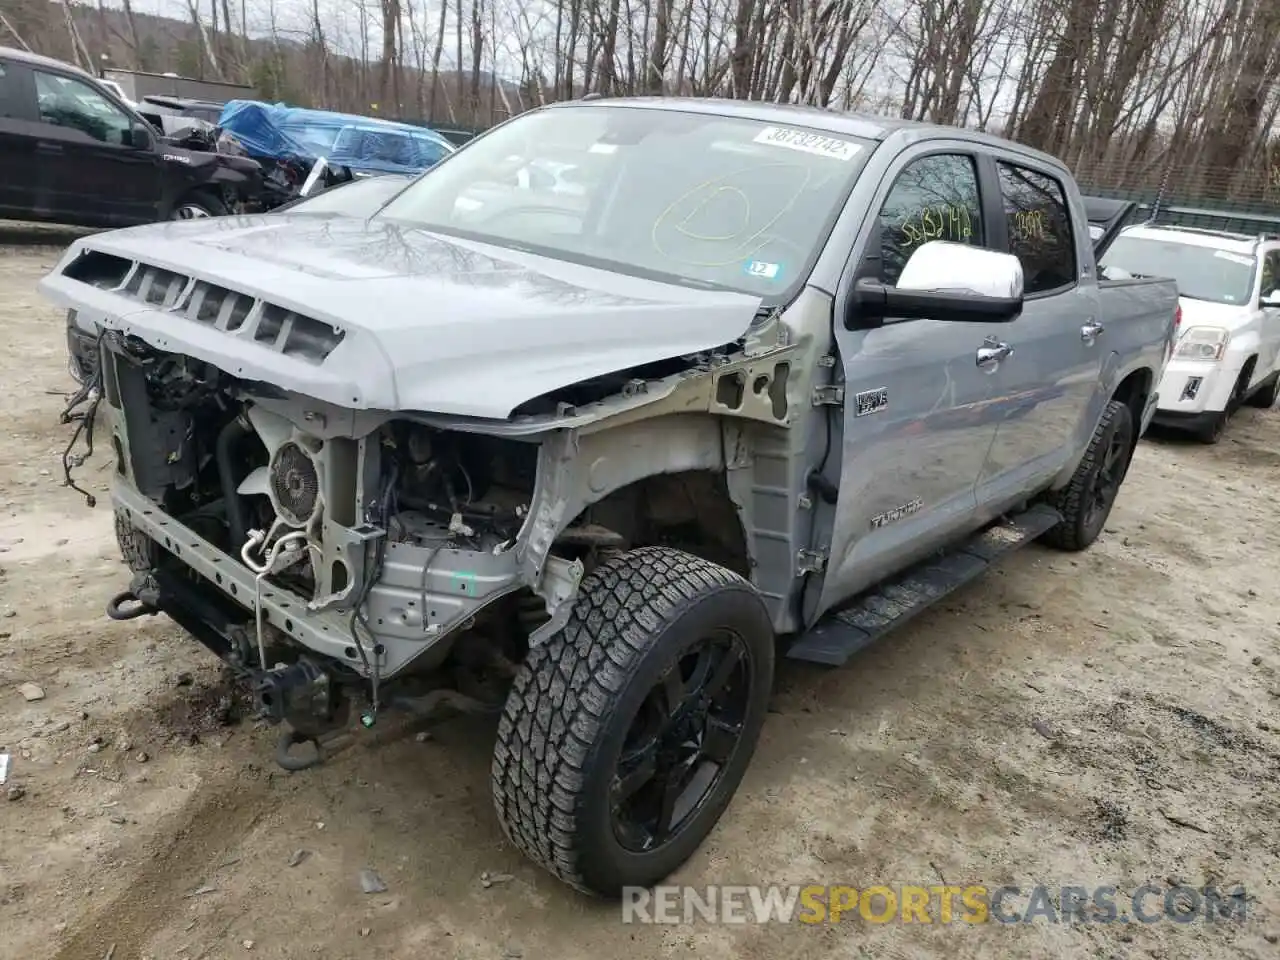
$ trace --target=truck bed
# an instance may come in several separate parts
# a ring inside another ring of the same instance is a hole
[[[1104,327],[1103,342],[1118,357],[1124,373],[1140,366],[1148,366],[1156,372],[1153,386],[1157,384],[1172,349],[1179,295],[1176,282],[1171,279],[1142,277],[1098,281],[1100,320]]]

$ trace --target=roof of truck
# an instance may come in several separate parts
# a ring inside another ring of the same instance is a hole
[[[795,124],[875,141],[882,141],[900,130],[912,130],[926,138],[958,138],[1002,149],[1014,149],[1059,167],[1064,165],[1055,157],[1011,140],[967,128],[796,104],[785,104],[724,98],[654,97],[597,97],[547,104],[548,108],[563,108],[581,105],[600,106],[619,106],[673,110],[747,119],[776,124]]]
[[[16,48],[0,46],[0,58],[15,62],[24,63],[30,66],[41,66],[56,69],[92,79],[97,79],[82,69],[70,63]]]

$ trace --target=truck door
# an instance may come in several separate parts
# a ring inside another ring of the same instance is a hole
[[[49,212],[46,198],[41,196],[41,176],[36,151],[38,125],[34,121],[29,75],[22,64],[0,60],[0,214],[13,219],[39,218]]]
[[[96,88],[80,79],[40,69],[33,69],[41,132],[37,149],[50,192],[52,203],[60,219],[86,225],[123,226],[156,220],[161,193],[160,156],[157,151],[132,146],[133,118]]]
[[[1009,249],[1023,263],[1025,304],[1022,313],[1004,332],[1014,352],[992,380],[999,396],[1000,422],[977,489],[979,505],[1003,509],[1004,500],[1056,475],[1084,447],[1101,412],[1102,395],[1098,388],[1104,359],[1109,355],[1106,318],[1100,316],[1098,292],[1093,268],[1092,243],[1083,219],[1073,220],[1063,182],[1048,169],[1041,169],[1025,161],[987,158],[995,167],[1001,195],[1002,223]]]
[[[976,357],[988,338],[1002,338],[1004,324],[953,323],[933,320],[888,320],[879,328],[849,331],[843,324],[844,299],[840,297],[833,331],[843,375],[842,441],[834,453],[841,458],[840,486],[828,559],[818,606],[824,610],[936,549],[972,522],[975,509],[974,487],[996,430],[986,405],[992,396],[993,370],[980,365]],[[864,225],[844,286],[846,292],[857,278],[876,275],[885,283],[896,283],[911,252],[929,239],[942,239],[985,246],[989,235],[972,145],[960,145],[952,152],[935,143],[910,148],[892,164],[877,194],[875,218]]]

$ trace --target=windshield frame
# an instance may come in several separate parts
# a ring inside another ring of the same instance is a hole
[[[1158,274],[1178,282],[1179,296],[1185,299],[1231,307],[1251,308],[1257,300],[1260,262],[1257,252],[1244,253],[1224,247],[1207,244],[1189,243],[1178,237],[1163,235],[1142,235],[1121,233],[1107,250],[1099,266],[1112,266],[1128,272],[1133,272],[1123,264],[1112,259],[1118,245],[1124,242],[1158,245],[1173,245],[1185,249],[1200,251],[1207,261],[1217,257],[1221,259],[1248,258],[1252,260],[1249,270],[1247,283],[1241,288],[1245,298],[1239,300],[1200,296],[1183,290],[1181,281],[1174,275],[1172,270],[1163,270]],[[1238,266],[1245,266],[1237,261]]]
[[[463,144],[394,193],[370,217],[370,222],[379,219],[410,229],[546,258],[564,263],[692,289],[721,291],[760,299],[762,309],[786,308],[806,288],[858,183],[881,142],[869,137],[814,124],[807,115],[774,119],[739,114],[729,111],[710,112],[684,108],[677,105],[647,106],[616,100],[574,101],[549,104],[514,115]],[[812,245],[791,283],[779,287],[776,293],[765,294],[701,278],[684,276],[642,265],[534,243],[518,241],[455,225],[428,224],[387,211],[423,184],[424,179],[467,156],[469,150],[508,126],[551,111],[604,109],[642,111],[747,123],[762,131],[770,127],[779,126],[855,143],[861,155],[833,200],[830,211],[812,236]]]

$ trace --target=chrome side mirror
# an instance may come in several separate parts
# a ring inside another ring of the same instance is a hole
[[[966,293],[973,296],[1022,300],[1024,289],[1024,277],[1021,264],[1016,256],[979,247],[946,241],[929,241],[916,249],[908,260],[896,285],[898,290],[925,290],[943,292]]]
[[[855,284],[844,321],[847,330],[879,327],[886,318],[921,319],[956,322],[996,323],[1011,322],[1020,316],[1023,304],[1024,280],[1020,261],[1012,255],[948,241],[929,241],[914,251],[904,268],[896,285],[890,286],[866,277]]]

